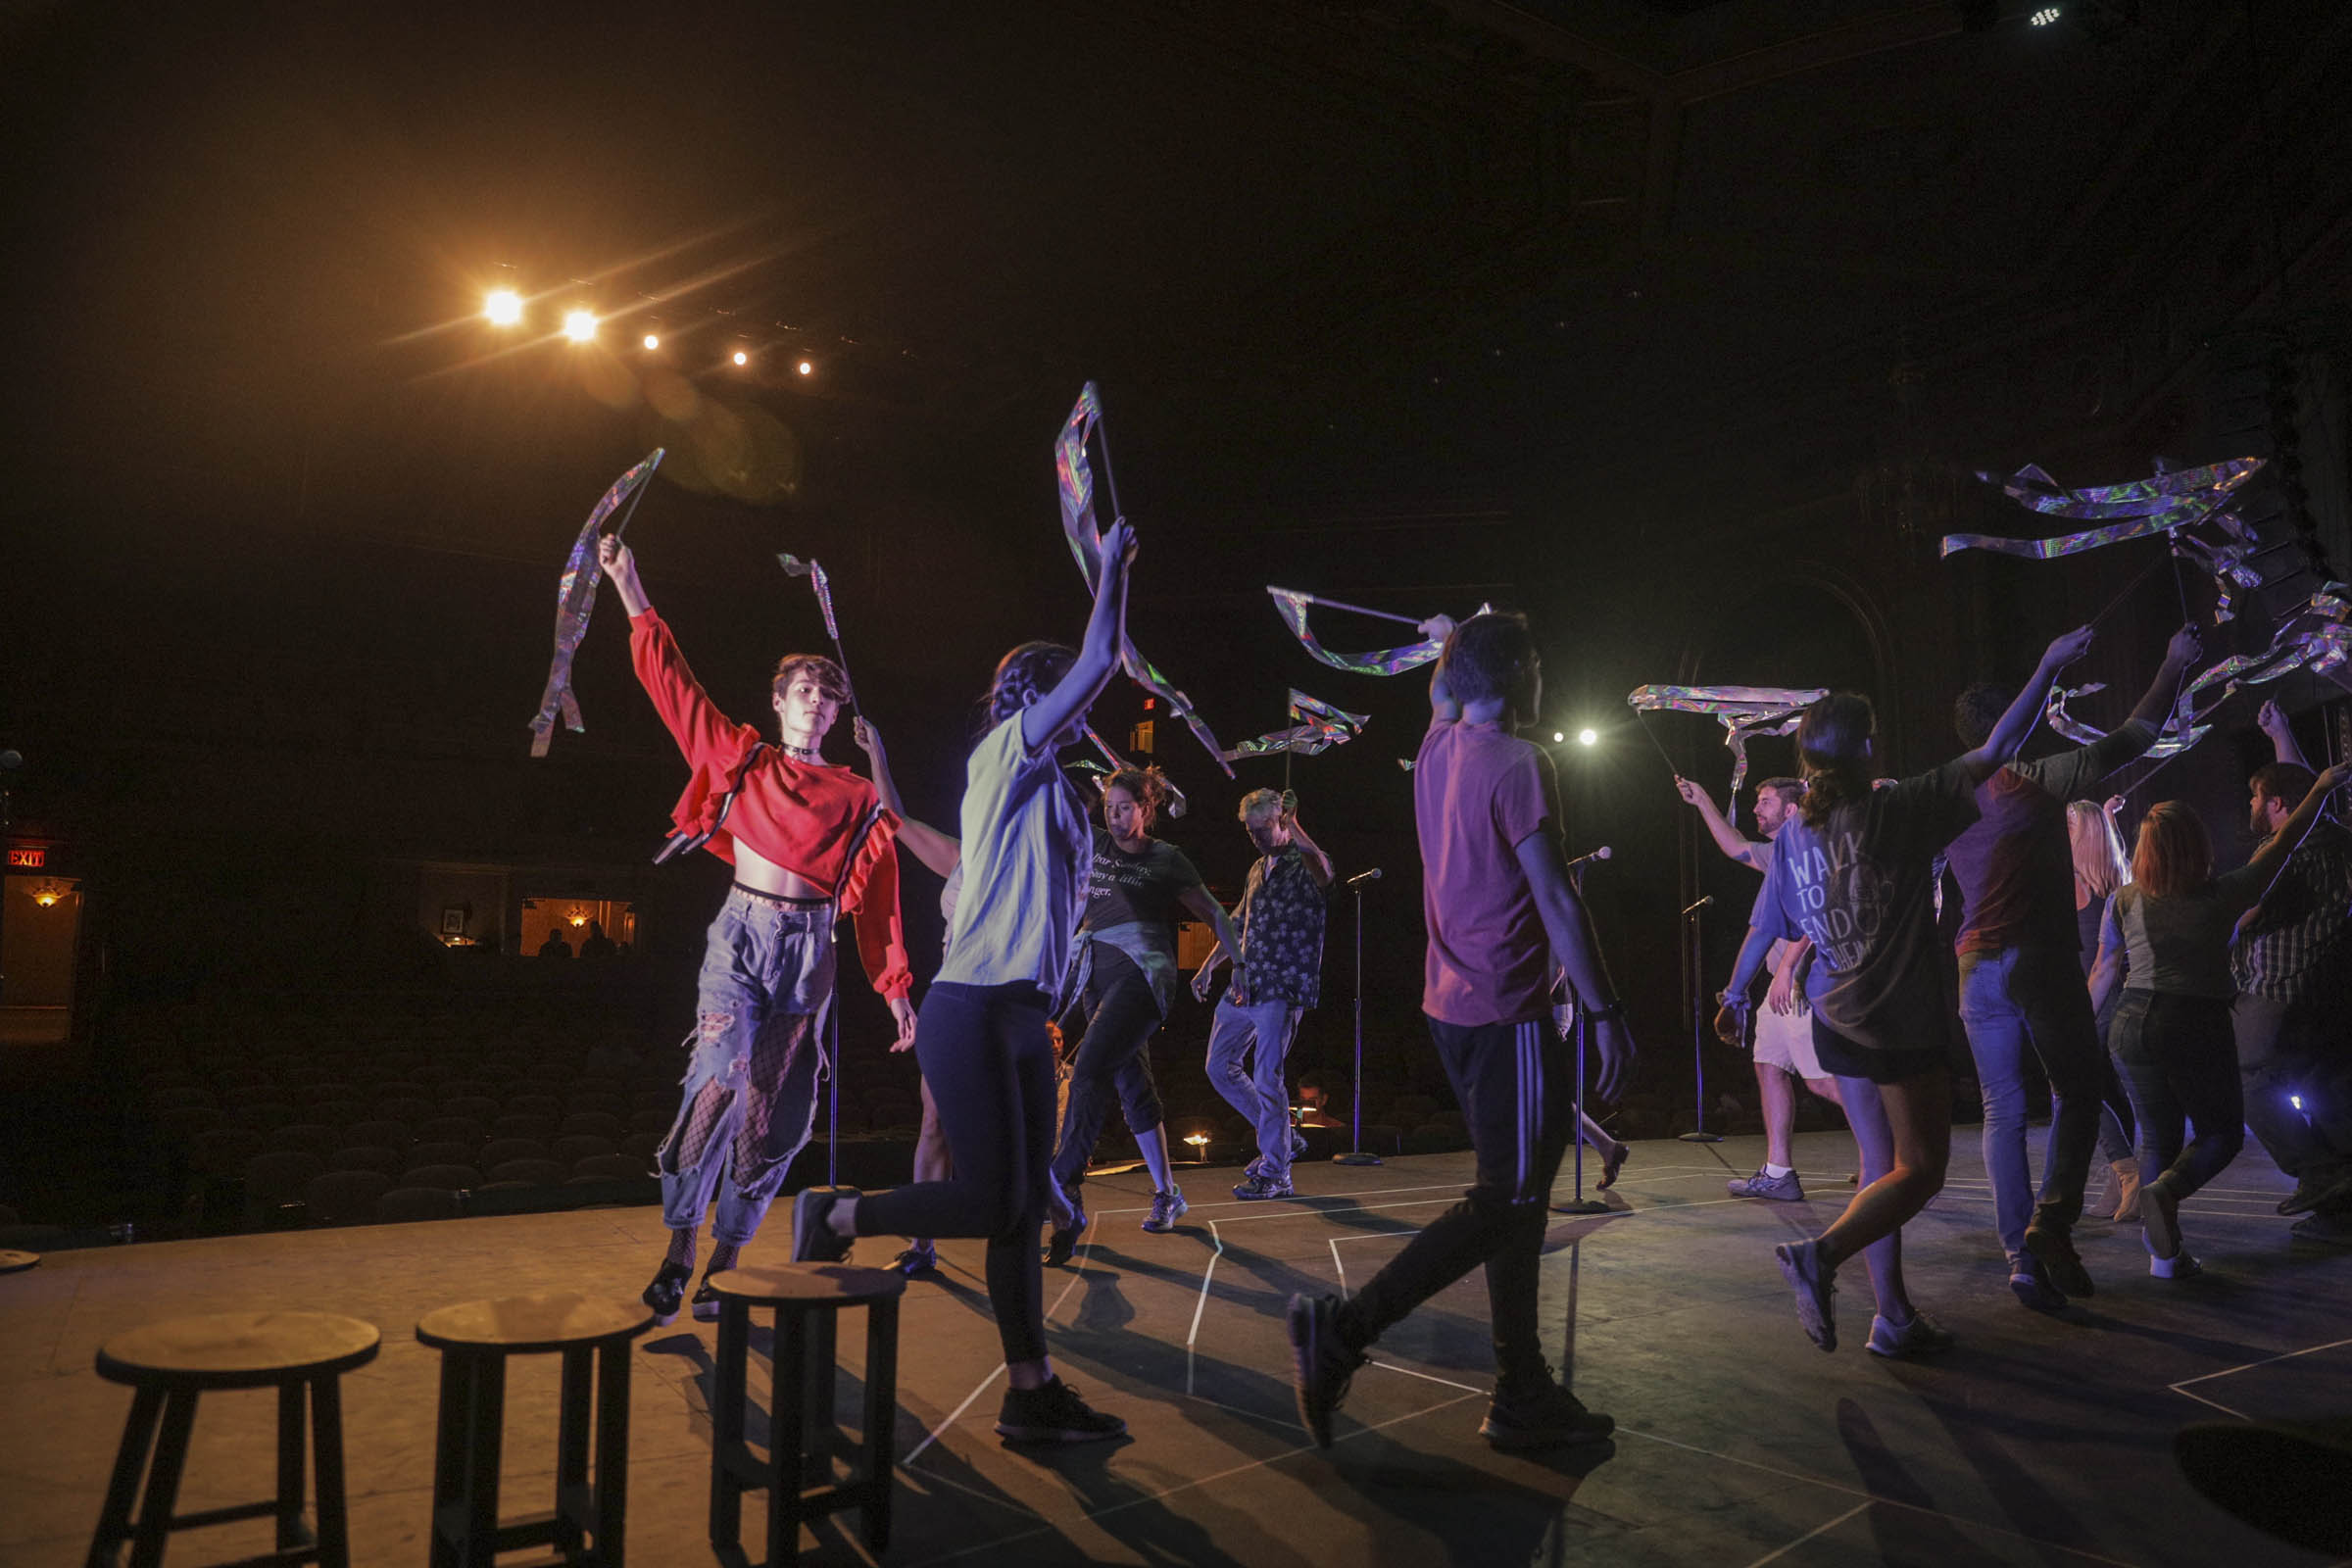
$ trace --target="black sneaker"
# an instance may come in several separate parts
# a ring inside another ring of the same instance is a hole
[[[2066,1307],[2068,1298],[2052,1278],[2050,1271],[2041,1258],[2030,1250],[2014,1265],[2008,1281],[2013,1293],[2028,1309],[2053,1313]]]
[[[790,1261],[796,1262],[839,1262],[848,1258],[853,1244],[850,1239],[835,1236],[826,1222],[829,1211],[838,1199],[855,1199],[860,1195],[856,1188],[803,1189],[796,1197],[793,1214],[793,1242]]]
[[[2094,1294],[2094,1284],[2068,1234],[2051,1228],[2030,1226],[2024,1238],[2027,1250],[2039,1261],[2050,1282],[2066,1297],[2088,1298]]]
[[[918,1242],[901,1252],[891,1266],[899,1272],[907,1276],[936,1273],[938,1268],[938,1259],[935,1246],[926,1242]]]
[[[1547,1369],[1540,1385],[1531,1383],[1524,1391],[1507,1392],[1499,1387],[1479,1431],[1494,1448],[1504,1451],[1602,1442],[1614,1431],[1613,1417],[1588,1409],[1576,1396],[1554,1381]]]
[[[654,1321],[657,1326],[667,1326],[677,1316],[684,1298],[686,1283],[692,1278],[691,1266],[665,1262],[642,1294],[641,1300],[654,1312]]]
[[[1317,1447],[1331,1446],[1331,1418],[1348,1394],[1353,1372],[1367,1362],[1366,1355],[1344,1347],[1333,1319],[1338,1299],[1332,1296],[1294,1295],[1288,1306],[1287,1324],[1294,1354],[1295,1391],[1300,1419]]]
[[[1109,1440],[1123,1436],[1128,1428],[1123,1419],[1092,1409],[1057,1376],[1035,1390],[1007,1389],[995,1431],[1011,1442],[1068,1444]]]
[[[700,1321],[716,1321],[720,1314],[720,1302],[710,1282],[710,1271],[706,1271],[705,1275],[690,1299],[691,1316]]]
[[[1065,1191],[1049,1172],[1048,1202],[1052,1225],[1045,1259],[1046,1266],[1065,1266],[1073,1255],[1078,1242],[1089,1222],[1076,1189]]]

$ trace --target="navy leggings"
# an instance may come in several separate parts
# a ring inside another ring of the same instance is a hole
[[[1039,1360],[1046,1355],[1040,1230],[1044,1222],[1055,1118],[1055,1060],[1049,1032],[1047,999],[1034,983],[980,986],[934,982],[919,1009],[915,1051],[950,1148],[954,1176],[945,1181],[913,1183],[864,1198],[856,1209],[858,1234],[939,1238],[985,1237],[988,1293],[1007,1363]]]

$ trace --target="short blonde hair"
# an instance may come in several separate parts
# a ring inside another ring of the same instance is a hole
[[[1252,817],[1273,814],[1287,814],[1296,809],[1297,797],[1289,792],[1278,792],[1265,787],[1251,792],[1241,800],[1238,815],[1245,823]]]

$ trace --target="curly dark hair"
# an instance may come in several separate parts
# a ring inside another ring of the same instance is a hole
[[[1078,659],[1076,651],[1062,644],[1041,640],[1028,642],[1013,648],[1000,661],[982,704],[987,726],[991,728],[1027,708],[1059,682]]]
[[[1810,828],[1822,828],[1837,806],[1867,798],[1872,786],[1870,743],[1875,731],[1875,711],[1868,698],[1856,692],[1834,692],[1807,708],[1796,734],[1801,769],[1807,786],[1799,808],[1802,821]]]
[[[1490,612],[1473,616],[1457,625],[1441,655],[1440,671],[1454,699],[1463,704],[1519,697],[1541,662],[1527,619],[1523,613]]]
[[[1978,682],[1967,687],[1955,699],[1953,712],[1955,730],[1963,746],[1972,751],[1984,746],[2016,697],[2016,691],[1988,682]]]

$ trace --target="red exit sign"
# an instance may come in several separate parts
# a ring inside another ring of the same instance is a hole
[[[46,867],[46,847],[12,848],[7,851],[7,866],[12,869],[38,869]]]

